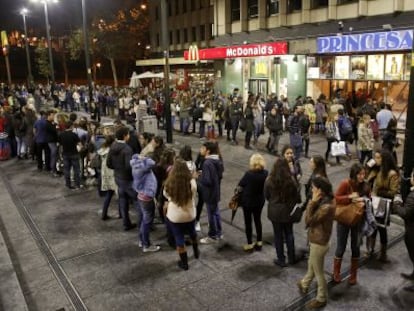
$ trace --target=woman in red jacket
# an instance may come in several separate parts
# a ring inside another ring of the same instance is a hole
[[[349,232],[351,236],[351,250],[352,254],[351,263],[351,269],[349,281],[350,286],[356,284],[357,276],[358,263],[360,255],[360,237],[362,220],[353,226],[350,226],[337,222],[337,247],[335,252],[333,278],[336,283],[342,282],[340,273],[342,258],[346,248]],[[349,179],[346,179],[341,182],[335,194],[337,208],[342,208],[338,205],[347,205],[353,202],[365,205],[365,198],[370,196],[370,186],[365,180],[365,169],[363,165],[357,163],[351,166]]]

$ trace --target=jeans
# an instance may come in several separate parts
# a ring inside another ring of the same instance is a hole
[[[205,137],[205,129],[206,121],[200,120],[199,123],[199,137],[201,138]]]
[[[119,201],[120,210],[123,221],[123,225],[125,229],[129,228],[131,226],[131,222],[129,216],[129,202],[134,202],[138,215],[139,222],[140,220],[141,211],[137,202],[137,194],[132,187],[132,180],[126,180],[115,178],[116,183],[118,187],[118,191]]]
[[[332,140],[328,139],[327,142],[327,149],[325,155],[325,161],[328,162],[328,160],[331,150],[331,146],[334,141],[335,141],[337,140]],[[334,157],[336,158],[336,163],[338,164],[340,163],[340,159],[339,156]]]
[[[236,136],[237,138],[237,132],[239,125],[239,118],[231,118],[232,137],[233,142],[234,141],[237,141]]]
[[[151,226],[153,222],[155,209],[155,205],[153,200],[149,201],[146,201],[138,200],[139,206],[142,214],[142,218],[140,223],[139,224],[140,229],[139,234],[139,239],[141,240],[144,247],[149,247],[150,245],[149,234],[150,234]]]
[[[43,159],[42,157],[44,151],[45,161],[45,169],[48,170],[49,170],[50,164],[50,152],[49,148],[48,143],[36,143],[36,150],[37,166],[39,170],[42,170],[43,168]]]
[[[281,136],[274,132],[271,132],[269,136],[268,143],[267,142],[267,147],[270,152],[278,152],[280,138]]]
[[[201,186],[199,185],[197,185],[198,203],[197,201],[196,210],[196,221],[199,222],[200,220],[201,215],[204,203],[204,200],[202,194]]]
[[[15,139],[17,144],[17,156],[19,156],[20,157],[25,155],[27,149],[25,141],[23,137],[17,137],[16,135]]]
[[[257,141],[257,140],[261,134],[261,130],[263,125],[263,121],[261,120],[259,121],[255,120],[254,123],[254,140]]]
[[[379,232],[380,237],[380,241],[381,245],[387,245],[388,243],[387,228],[378,226],[376,230],[374,232],[371,237],[372,237],[374,241],[376,240],[377,232]],[[380,218],[376,218],[377,223],[380,224],[384,225],[384,219]]]
[[[310,243],[310,250],[308,262],[308,269],[306,274],[301,281],[303,288],[308,289],[313,279],[316,277],[317,283],[317,293],[316,300],[324,303],[327,299],[327,294],[328,290],[324,272],[324,260],[327,253],[329,249],[329,244],[325,245],[321,245],[313,243]]]
[[[337,247],[334,255],[338,258],[342,258],[344,253],[346,249],[348,236],[349,232],[351,232],[351,248],[352,258],[360,258],[360,249],[359,234],[360,228],[359,230],[359,225],[357,225],[350,227],[342,224],[338,222],[337,225]]]
[[[102,210],[102,217],[107,217],[108,211],[109,206],[113,196],[115,192],[114,190],[108,190],[106,191],[105,192],[105,197]],[[120,206],[118,201],[118,208],[119,216],[121,216]]]
[[[188,233],[193,242],[197,239],[197,235],[195,229],[195,222],[194,220],[190,222],[184,223],[176,223],[172,222],[167,219],[166,219],[169,228],[174,236],[176,247],[185,247],[185,242],[184,235]]]
[[[273,226],[274,234],[274,240],[277,257],[281,263],[285,263],[284,246],[284,241],[286,242],[288,257],[289,262],[295,262],[295,250],[293,230],[293,223],[282,223],[272,222]]]
[[[74,174],[74,178],[76,187],[80,187],[80,170],[79,159],[79,155],[63,155],[65,181],[66,187],[71,187],[71,180],[70,173],[72,168],[73,168]]]
[[[255,224],[256,232],[256,240],[258,241],[262,241],[262,230],[261,215],[263,207],[263,206],[259,207],[243,207],[243,213],[244,217],[245,227],[247,242],[248,244],[252,244],[252,217],[253,219]]]
[[[57,143],[55,142],[49,142],[48,144],[50,152],[50,169],[52,172],[56,172],[57,171],[56,167],[57,155]]]
[[[218,203],[206,203],[207,210],[208,214],[209,228],[208,236],[215,239],[219,239],[221,237],[222,233],[221,219],[220,212],[218,205]]]

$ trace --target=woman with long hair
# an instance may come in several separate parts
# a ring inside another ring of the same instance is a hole
[[[308,201],[312,198],[312,180],[317,177],[323,177],[328,178],[327,176],[326,169],[326,165],[324,160],[322,156],[318,155],[315,155],[310,158],[309,162],[309,166],[311,170],[311,174],[306,184],[305,185],[305,198],[306,196],[305,206]]]
[[[397,137],[397,121],[395,118],[391,118],[386,128],[385,132],[383,136],[382,148],[388,150],[393,156],[396,164],[397,162],[396,148],[399,145]]]
[[[372,175],[369,177],[374,180],[372,194],[376,196],[392,200],[399,191],[400,186],[400,182],[398,170],[394,157],[389,151],[384,149],[380,152],[379,157],[377,153],[375,158],[376,164],[379,166],[379,170],[374,179]],[[387,230],[387,226],[389,226],[389,219],[385,223],[385,219],[376,217],[376,220],[378,224],[377,230],[373,233],[372,238],[371,251],[374,251],[377,232],[379,232],[381,245],[379,260],[383,262],[388,262],[387,255],[387,247],[388,241]]]
[[[241,205],[243,208],[245,226],[245,230],[247,241],[247,245],[244,245],[244,251],[249,252],[253,251],[254,249],[261,250],[263,244],[262,239],[262,230],[261,215],[265,200],[263,193],[264,184],[268,174],[267,170],[265,170],[265,161],[262,155],[257,153],[250,156],[249,169],[243,176],[239,182],[238,186],[241,188]],[[252,220],[254,220],[256,231],[256,243],[253,245],[252,238]]]
[[[300,163],[294,156],[294,149],[289,145],[285,145],[282,150],[282,153],[281,153],[283,157],[287,162],[289,170],[294,181],[296,182],[297,186],[299,186],[299,182],[301,178],[302,174]]]
[[[245,136],[245,149],[253,149],[250,145],[251,139],[255,128],[254,127],[254,117],[253,106],[254,96],[250,95],[243,110],[244,117],[246,121]]]
[[[359,159],[361,164],[365,164],[365,160],[370,160],[372,157],[372,153],[374,145],[374,136],[373,132],[371,128],[371,117],[367,114],[363,114],[363,115],[359,122],[358,129],[358,135],[357,148],[359,152]]]
[[[288,259],[289,264],[293,264],[296,262],[293,229],[293,223],[290,219],[291,206],[292,207],[300,201],[297,189],[297,185],[291,174],[288,163],[284,158],[277,158],[273,166],[271,173],[265,182],[264,191],[265,197],[268,201],[268,219],[272,222],[274,233],[274,240],[276,251],[277,259],[274,260],[274,263],[282,267],[286,267],[286,258],[284,252],[284,242],[286,242]]]
[[[320,176],[316,176],[312,181],[312,196],[306,208],[305,222],[308,229],[308,237],[310,244],[310,250],[308,262],[308,269],[306,275],[297,284],[301,293],[306,295],[313,279],[316,278],[317,284],[317,297],[306,305],[309,309],[320,308],[326,305],[327,299],[327,285],[324,272],[324,260],[329,248],[329,243],[332,231],[333,223],[335,212],[334,196],[332,190],[332,186],[327,178]]]
[[[362,218],[360,222],[352,226],[337,222],[337,246],[334,259],[333,276],[335,283],[341,283],[341,268],[342,258],[347,246],[348,235],[350,234],[351,238],[351,265],[349,282],[350,286],[356,284],[357,280],[357,272],[360,254],[360,242]],[[349,178],[344,179],[340,184],[335,194],[335,197],[337,205],[345,205],[351,204],[353,202],[359,205],[365,205],[365,198],[370,197],[370,186],[365,180],[366,172],[364,167],[359,162],[352,165],[350,171]],[[336,208],[341,208],[340,206]]]
[[[188,258],[185,246],[184,234],[188,233],[192,241],[193,249],[195,258],[199,259],[199,253],[197,241],[197,235],[195,229],[195,218],[196,212],[194,204],[194,199],[197,189],[197,185],[190,172],[185,161],[177,158],[165,182],[164,191],[163,190],[164,196],[168,199],[166,215],[166,220],[174,236],[175,240],[176,248],[180,258],[178,265],[182,270],[188,270]]]

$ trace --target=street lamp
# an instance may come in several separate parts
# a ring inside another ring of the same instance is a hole
[[[25,40],[26,58],[27,62],[28,78],[28,87],[30,87],[33,83],[33,78],[32,73],[30,56],[29,47],[27,30],[26,17],[28,13],[28,10],[25,8],[23,8],[20,12],[23,18],[24,32],[25,36]]]
[[[50,74],[52,85],[56,84],[55,83],[54,69],[53,60],[52,50],[50,32],[50,27],[48,13],[48,3],[52,2],[57,4],[58,0],[31,0],[32,2],[37,3],[43,3],[44,7],[45,20],[46,28],[47,39],[49,56]]]

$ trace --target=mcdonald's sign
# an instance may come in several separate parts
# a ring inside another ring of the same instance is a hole
[[[198,61],[200,59],[199,57],[199,53],[198,46],[196,45],[191,45],[189,48],[186,60]]]
[[[1,41],[3,53],[6,56],[8,54],[9,44],[7,35],[6,31],[1,31]]]

